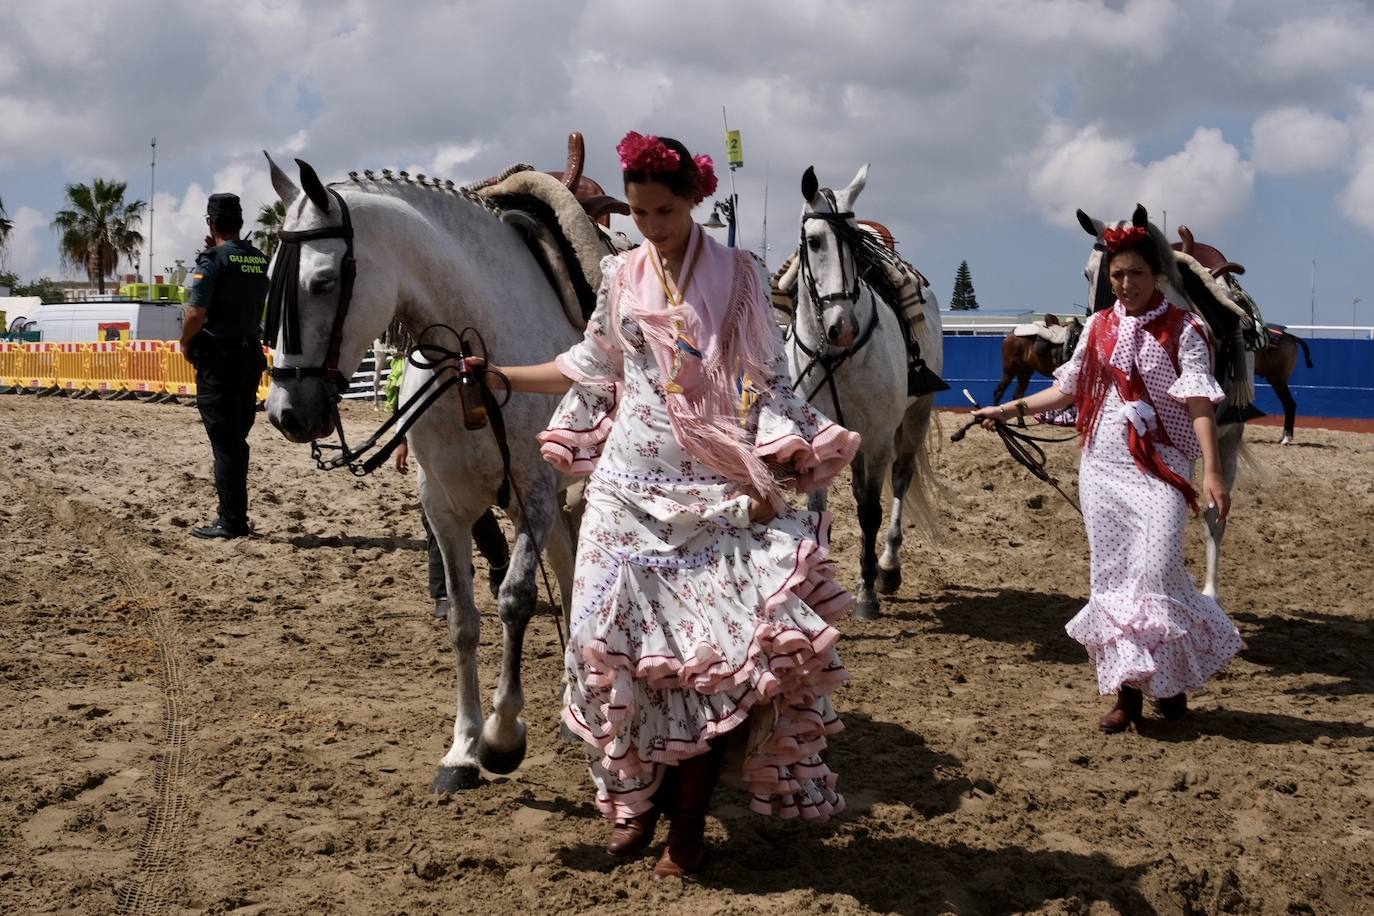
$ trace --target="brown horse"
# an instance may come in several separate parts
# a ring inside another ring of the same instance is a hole
[[[1288,381],[1297,364],[1299,347],[1301,348],[1307,368],[1312,368],[1313,364],[1307,342],[1298,336],[1290,334],[1281,326],[1269,324],[1269,345],[1255,352],[1254,373],[1268,382],[1283,406],[1285,417],[1280,444],[1288,444],[1293,440],[1297,405],[1288,386]],[[1246,273],[1243,266],[1228,259],[1215,247],[1195,241],[1192,232],[1185,226],[1179,226],[1178,230],[1181,241],[1173,244],[1173,248],[1193,257],[1215,277],[1226,285],[1231,296],[1238,301],[1251,299],[1235,278]]]
[[[1075,319],[1068,321],[1069,335],[1064,345],[1055,345],[1039,337],[1018,336],[1014,331],[1007,333],[1002,345],[1002,376],[994,392],[993,405],[1002,403],[1002,398],[1014,377],[1018,381],[1014,399],[1022,399],[1033,375],[1037,372],[1051,378],[1054,370],[1072,354],[1083,325]],[[1045,323],[1050,326],[1059,324],[1057,317],[1047,313]]]
[[[1288,332],[1280,326],[1268,325],[1271,337],[1270,347],[1255,353],[1255,374],[1267,380],[1284,408],[1284,425],[1280,444],[1289,444],[1293,438],[1297,405],[1288,387],[1288,381],[1298,362],[1298,351],[1300,347],[1307,368],[1314,368],[1307,343],[1304,339]]]

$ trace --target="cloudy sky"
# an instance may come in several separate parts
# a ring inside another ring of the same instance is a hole
[[[1069,308],[1086,298],[1081,272],[1089,244],[1073,218],[1077,206],[1103,218],[1122,218],[1141,200],[1172,231],[1181,222],[1249,268],[1245,283],[1271,320],[1308,323],[1313,258],[1317,259],[1317,323],[1349,324],[1356,296],[1360,323],[1374,324],[1374,9],[1369,0],[793,0],[409,2],[244,0],[231,4],[48,0],[10,5],[0,42],[0,197],[16,226],[5,260],[24,277],[63,276],[50,223],[67,183],[99,177],[127,179],[132,197],[149,197],[149,139],[159,138],[154,253],[159,269],[198,248],[205,197],[212,191],[237,191],[253,209],[273,199],[260,150],[307,159],[328,179],[354,169],[404,168],[461,182],[485,176],[516,160],[560,168],[567,131],[582,130],[590,142],[588,174],[616,186],[614,144],[627,129],[674,136],[723,160],[722,104],[743,134],[746,165],[737,175],[743,244],[759,249],[767,185],[769,262],[778,264],[796,237],[801,172],[813,162],[824,185],[844,186],[863,162],[873,163],[859,214],[886,222],[946,302],[959,261],[967,258],[983,308]]]

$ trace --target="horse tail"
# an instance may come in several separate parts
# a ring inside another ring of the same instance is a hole
[[[938,416],[933,409],[933,396],[930,405],[926,407],[924,417],[916,417],[909,432],[899,432],[913,447],[913,478],[905,493],[902,504],[904,520],[909,520],[928,543],[935,544],[941,540],[943,529],[940,520],[939,506],[949,495],[946,489],[937,479],[933,471],[931,456],[931,442],[938,443],[942,434]]]
[[[1310,369],[1314,367],[1314,364],[1310,354],[1310,350],[1307,342],[1304,338],[1285,331],[1286,336],[1290,337],[1297,342],[1303,352],[1306,367]]]

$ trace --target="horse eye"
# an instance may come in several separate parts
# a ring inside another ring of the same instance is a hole
[[[822,239],[818,236],[813,236],[808,238],[808,244],[810,249],[818,251],[822,246]]]
[[[329,274],[318,275],[310,279],[308,286],[310,292],[317,295],[331,292],[335,288],[337,281],[336,277]]]

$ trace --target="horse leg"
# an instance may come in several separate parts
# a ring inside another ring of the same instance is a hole
[[[904,543],[903,520],[903,503],[914,473],[915,457],[913,453],[899,447],[892,464],[891,476],[892,498],[885,548],[879,560],[878,583],[877,587],[880,594],[891,595],[899,590],[902,580],[901,549]]]
[[[872,455],[862,456],[862,461],[856,460],[853,466],[853,489],[862,536],[862,546],[860,567],[861,581],[854,617],[860,620],[872,620],[880,617],[879,600],[875,587],[878,565],[876,542],[882,523],[882,494],[883,478],[890,463],[890,457],[884,453],[879,461]]]
[[[1027,367],[1017,378],[1017,388],[1015,397],[1017,401],[1023,399],[1034,371],[1033,368]],[[1018,416],[1017,423],[1018,427],[1025,428],[1025,420],[1023,416]]]
[[[536,576],[540,553],[554,519],[552,487],[547,479],[541,479],[525,493],[509,569],[500,589],[498,607],[503,629],[502,669],[493,700],[493,711],[482,728],[476,751],[478,759],[487,771],[500,774],[512,773],[525,757],[527,727],[520,715],[525,705],[521,675],[524,637],[530,620],[538,605],[539,594]]]
[[[1294,436],[1296,412],[1297,408],[1296,402],[1285,379],[1270,379],[1271,387],[1283,406],[1284,410],[1284,425],[1280,443],[1282,445],[1290,444]]]
[[[457,708],[452,745],[442,759],[430,789],[437,794],[447,794],[476,787],[480,782],[476,748],[482,722],[477,656],[480,620],[472,589],[470,524],[458,518],[447,498],[422,480],[421,494],[426,514],[438,540],[444,560],[449,600],[448,625],[450,641],[454,652],[457,678]]]
[[[1202,594],[1215,599],[1218,595],[1219,558],[1227,522],[1218,520],[1216,508],[1209,508],[1203,513],[1207,531],[1206,552],[1206,577]],[[1244,423],[1233,423],[1218,428],[1218,443],[1221,468],[1228,492],[1233,488],[1238,466],[1238,460],[1244,429]]]
[[[1003,373],[999,382],[995,388],[991,404],[993,406],[999,405],[1006,390],[1010,385],[1013,376],[1011,371],[1004,369]]]

